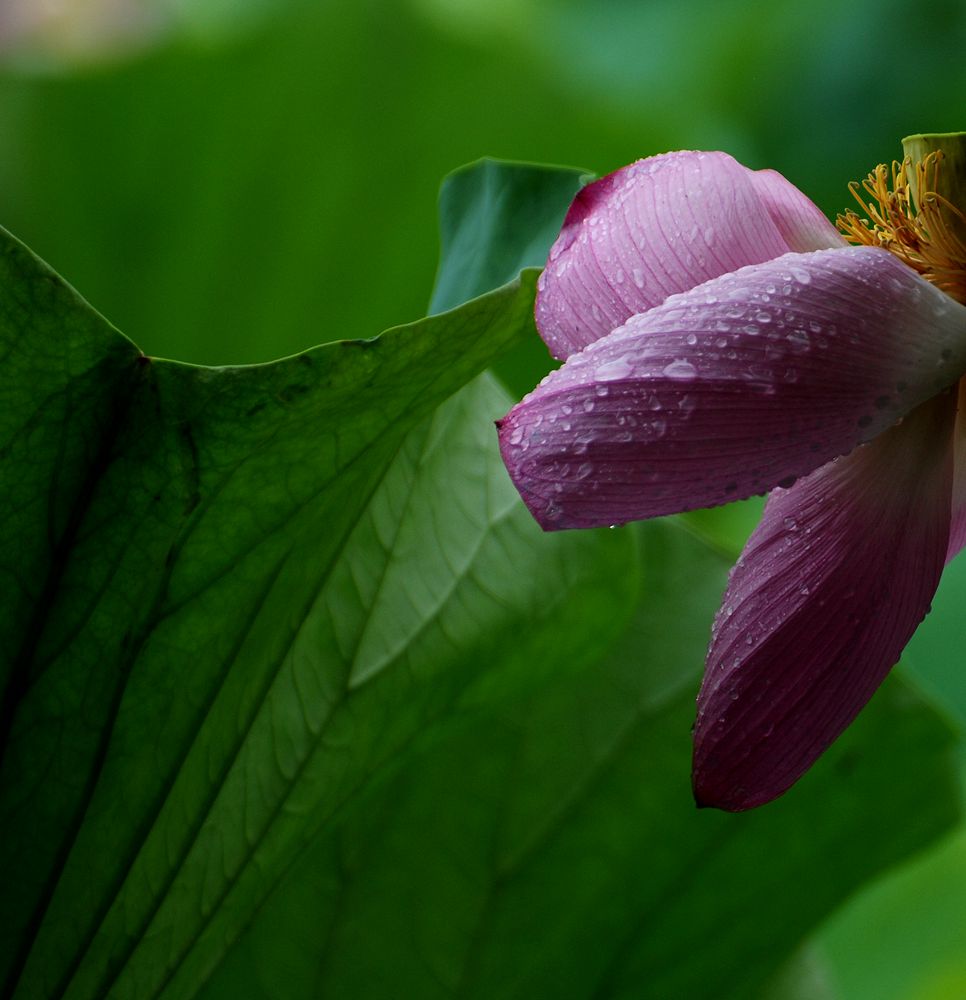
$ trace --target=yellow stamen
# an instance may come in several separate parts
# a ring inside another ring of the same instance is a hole
[[[966,247],[960,234],[966,233],[966,214],[939,193],[939,175],[944,153],[936,149],[914,164],[909,157],[900,162],[894,160],[891,169],[880,163],[862,184],[853,181],[848,187],[868,218],[863,218],[851,209],[837,217],[836,224],[847,240],[853,244],[880,247],[886,249],[955,299],[966,304]]]

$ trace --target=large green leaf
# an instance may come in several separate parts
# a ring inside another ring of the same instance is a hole
[[[747,1000],[756,996],[810,928],[871,874],[928,842],[955,818],[955,777],[950,765],[951,733],[900,682],[887,684],[858,723],[790,794],[767,808],[739,816],[695,810],[688,791],[689,731],[706,624],[724,581],[727,562],[675,523],[649,525],[641,536],[649,580],[628,631],[608,656],[563,675],[546,672],[529,691],[471,691],[447,718],[421,736],[293,867],[203,993],[206,1000],[239,995],[290,1000],[328,997],[511,998],[659,998],[663,1000]],[[918,764],[915,782],[894,779],[912,755]]]
[[[3,795],[3,975],[26,996],[156,995],[178,971],[212,963],[305,840],[371,773],[456,697],[462,686],[525,627],[535,640],[582,583],[606,620],[628,585],[612,570],[618,544],[574,537],[549,546],[517,502],[487,439],[504,402],[483,382],[456,408],[465,436],[449,441],[446,412],[426,425],[426,415],[531,327],[533,273],[457,309],[369,340],[340,341],[270,365],[235,369],[204,369],[145,359],[20,244],[4,235],[0,283],[4,292],[4,503],[2,565],[12,584],[2,638],[5,660]]]

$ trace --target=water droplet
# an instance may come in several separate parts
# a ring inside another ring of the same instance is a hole
[[[510,433],[509,442],[512,445],[516,445],[520,443],[523,437],[523,428],[518,426]]]
[[[590,399],[586,399],[583,403],[583,408],[585,412],[589,413],[593,411],[595,406],[594,401]]]
[[[643,289],[646,283],[645,275],[642,269],[638,268],[634,268],[632,271],[632,279],[634,283],[638,288]]]
[[[625,358],[618,358],[610,361],[606,362],[598,367],[595,374],[598,379],[604,381],[616,380],[625,378],[631,374],[631,367]]]
[[[688,345],[693,346],[697,344],[697,336],[693,333],[688,333],[685,339]]]
[[[791,267],[791,273],[792,277],[801,284],[809,284],[811,281],[811,275],[807,270],[797,267]]]
[[[691,380],[697,377],[697,372],[693,364],[684,359],[678,359],[667,365],[663,370],[663,374],[669,378],[683,380]]]

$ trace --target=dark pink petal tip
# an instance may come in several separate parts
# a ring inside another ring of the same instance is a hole
[[[776,490],[733,572],[713,629],[694,733],[693,789],[697,804],[736,812],[762,805],[788,790],[854,719],[890,670],[928,610],[944,564],[950,529],[954,395],[948,392],[927,403],[875,441],[826,466],[786,490]]]

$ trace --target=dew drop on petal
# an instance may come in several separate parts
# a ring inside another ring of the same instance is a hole
[[[692,380],[697,376],[697,372],[693,364],[684,359],[678,359],[667,365],[663,370],[663,374],[669,378],[683,380]]]
[[[604,381],[618,380],[627,377],[631,372],[631,367],[625,358],[617,358],[600,365],[596,370],[596,375],[597,379]]]

